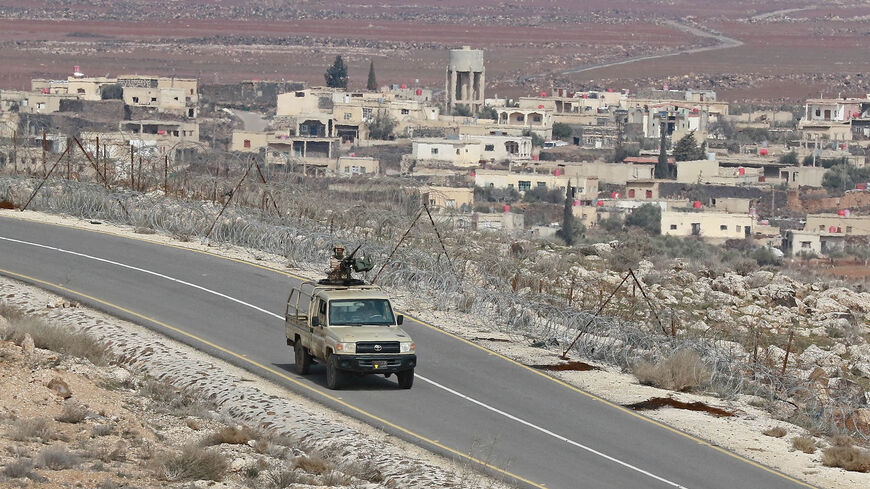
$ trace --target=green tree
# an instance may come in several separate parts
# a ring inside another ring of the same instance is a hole
[[[369,132],[369,138],[379,140],[389,140],[394,138],[393,132],[397,124],[397,121],[391,117],[389,113],[385,110],[379,110],[367,125]]]
[[[666,133],[664,125],[662,125],[661,132],[659,153],[658,160],[654,169],[654,178],[661,179],[670,178],[671,173],[667,155],[666,140]]]
[[[370,67],[368,75],[367,86],[367,90],[374,91],[378,90],[378,85],[376,79],[375,71],[373,61],[370,62]]]
[[[468,117],[472,117],[472,111],[468,105],[456,105],[453,110],[452,113],[453,116]]]
[[[101,100],[119,100],[123,99],[123,88],[118,84],[108,84],[100,87]]]
[[[659,206],[652,204],[643,204],[631,212],[625,219],[625,226],[631,226],[638,227],[644,230],[651,235],[656,235],[660,234],[661,228],[661,210]]]
[[[567,123],[555,122],[552,129],[553,138],[563,140],[570,139],[573,135],[573,130],[570,125],[566,124]]]
[[[498,116],[497,112],[494,107],[488,106],[483,106],[480,110],[478,115],[480,117],[478,118],[498,120]]]
[[[527,137],[531,137],[533,146],[538,147],[543,146],[544,139],[536,133],[528,129],[523,130],[522,135]]]
[[[701,148],[697,144],[694,134],[694,131],[692,131],[678,141],[675,146],[673,151],[674,161],[687,161],[704,159],[704,155]]]
[[[335,59],[333,65],[328,68],[324,75],[327,87],[336,88],[347,88],[348,81],[347,66],[339,54]]]
[[[795,166],[797,166],[799,163],[797,155],[795,151],[793,151],[784,154],[779,157],[779,163]]]
[[[573,200],[571,182],[569,181],[566,190],[564,205],[562,225],[561,229],[557,232],[557,236],[561,238],[567,245],[571,246],[575,241],[578,231],[575,225],[575,219],[573,213]]]

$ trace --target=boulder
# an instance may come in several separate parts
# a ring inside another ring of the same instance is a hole
[[[831,352],[823,350],[815,344],[808,347],[798,358],[802,364],[808,366],[831,367],[835,367],[842,363],[842,359]]]
[[[51,390],[58,396],[64,399],[72,398],[72,393],[71,389],[67,383],[58,377],[53,377],[46,386]]]
[[[712,281],[711,288],[714,290],[727,293],[734,296],[743,297],[747,295],[747,289],[744,277],[734,273],[728,273]]]
[[[35,346],[34,341],[32,337],[29,333],[25,333],[24,339],[22,341],[21,345],[22,349],[25,354],[29,355],[33,354],[35,350]]]

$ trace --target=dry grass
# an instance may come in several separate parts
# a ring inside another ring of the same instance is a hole
[[[114,429],[111,425],[105,424],[97,424],[92,427],[91,432],[92,437],[99,437],[106,436],[110,435],[114,433]]]
[[[697,389],[707,385],[710,377],[710,370],[697,353],[690,350],[680,350],[670,357],[655,364],[648,362],[640,362],[633,367],[633,373],[641,384],[654,386],[665,389],[684,392]]]
[[[168,383],[153,379],[147,379],[141,386],[138,391],[139,395],[150,398],[158,403],[158,409],[162,412],[168,412],[176,416],[189,416],[201,418],[208,417],[210,411],[214,406],[198,399],[189,393],[174,387]]]
[[[165,453],[156,460],[156,470],[159,476],[170,481],[183,481],[204,480],[221,481],[228,467],[227,459],[224,455],[214,450],[208,449],[193,445],[187,445],[178,453]]]
[[[792,439],[792,447],[796,450],[798,450],[808,454],[811,454],[815,452],[817,447],[815,440],[809,437],[799,436]]]
[[[301,469],[309,473],[319,475],[324,473],[331,469],[331,465],[317,455],[311,455],[309,456],[300,456],[293,459],[293,466]]]
[[[319,483],[325,486],[331,487],[334,486],[345,486],[349,485],[353,482],[353,478],[341,472],[335,470],[331,470],[321,475]]]
[[[853,446],[853,441],[848,436],[837,436],[832,441],[834,445],[822,451],[822,464],[829,467],[839,467],[849,471],[864,472],[870,472],[870,452],[858,448]]]
[[[30,459],[19,458],[7,464],[3,470],[3,475],[10,478],[23,478],[29,476],[33,468],[33,463]]]
[[[11,309],[6,305],[0,313],[9,319],[10,325],[3,335],[2,339],[13,341],[20,346],[26,334],[30,334],[36,347],[87,359],[96,365],[104,365],[108,358],[106,346],[84,332],[73,331],[49,324],[37,318],[25,317],[21,312],[11,313],[11,317],[2,312]]]
[[[777,426],[778,427],[773,427],[763,431],[762,433],[767,436],[778,438],[782,438],[787,434],[787,430],[784,428]]]
[[[127,460],[127,446],[125,442],[119,440],[114,446],[110,445],[104,445],[97,447],[89,452],[89,456],[103,462],[108,463],[115,461],[123,461]]]
[[[269,487],[276,489],[283,489],[294,484],[311,484],[315,483],[314,478],[310,475],[301,470],[296,469],[294,470],[281,470],[269,472],[267,476]]]
[[[383,474],[373,460],[369,459],[346,464],[341,467],[341,471],[345,474],[370,482],[377,483],[383,482],[384,478]]]
[[[86,405],[73,401],[69,401],[64,404],[63,412],[54,419],[57,421],[65,423],[74,424],[80,423],[86,419],[88,412],[88,408]]]
[[[36,418],[32,419],[19,419],[12,423],[9,437],[15,441],[34,441],[46,442],[58,439],[58,435],[51,426],[51,421],[47,418]]]
[[[245,444],[252,440],[260,439],[260,434],[254,430],[246,426],[239,426],[237,427],[226,427],[216,432],[209,435],[202,440],[201,444],[204,446],[210,446],[224,444]]]
[[[81,460],[78,456],[70,452],[66,448],[59,446],[54,446],[43,449],[38,455],[36,459],[36,467],[45,468],[52,470],[63,470],[77,466]]]

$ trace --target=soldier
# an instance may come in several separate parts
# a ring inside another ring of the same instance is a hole
[[[327,271],[327,280],[331,282],[341,282],[350,278],[349,271],[345,270],[346,266],[343,262],[347,259],[344,254],[344,246],[341,244],[336,244],[333,249],[333,254],[330,258],[329,263],[329,267]]]
[[[333,249],[333,254],[329,261],[330,271],[339,270],[342,262],[345,258],[344,253],[344,246],[341,244],[336,244]]]

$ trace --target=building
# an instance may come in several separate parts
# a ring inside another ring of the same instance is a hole
[[[472,211],[474,204],[474,189],[465,187],[428,186],[422,189],[422,199],[429,207],[434,208],[454,209],[465,211]]]
[[[655,180],[634,180],[626,183],[626,196],[628,199],[647,200],[659,200],[659,182]]]
[[[370,175],[376,175],[380,172],[379,161],[372,157],[343,156],[338,158],[335,168],[335,173],[341,176]]]
[[[123,99],[125,104],[134,107],[153,108],[162,113],[168,113],[194,119],[197,115],[198,95],[197,91],[198,81],[193,78],[164,77],[141,75],[122,75],[117,78],[117,83],[123,88]]]
[[[827,172],[827,169],[822,167],[798,166],[785,167],[780,169],[780,180],[790,188],[797,188],[802,186],[811,187],[821,187],[824,174]]]
[[[413,139],[412,144],[412,158],[417,161],[441,162],[460,167],[477,167],[481,159],[481,145],[479,141],[466,139],[452,139],[426,138],[424,139]]]
[[[446,71],[445,91],[448,110],[452,113],[457,106],[467,107],[471,113],[477,113],[484,104],[485,96],[485,72],[483,50],[473,50],[468,46],[464,46],[460,49],[450,50],[448,65]]]
[[[497,129],[505,133],[515,135],[520,135],[527,131],[533,132],[547,141],[552,138],[553,117],[552,112],[542,109],[499,108],[496,111],[498,117],[496,121],[496,125]]]
[[[832,251],[843,251],[845,247],[845,237],[843,234],[806,230],[787,230],[784,238],[782,244],[783,251],[788,252],[795,256],[804,255],[826,255]]]
[[[549,190],[558,190],[564,192],[570,183],[573,190],[575,199],[584,200],[594,199],[598,193],[598,179],[594,177],[583,177],[573,179],[563,175],[555,175],[548,173],[520,173],[503,170],[475,170],[475,186],[485,188],[514,189],[521,193],[535,188],[545,188]]]
[[[807,215],[804,230],[811,231],[833,233],[856,236],[866,236],[870,235],[870,216],[860,216],[844,215],[848,213],[843,210],[842,215],[838,214],[811,214]]]
[[[755,200],[746,198],[726,197],[719,197],[717,198],[711,198],[711,206],[718,211],[730,213],[743,214],[750,214],[754,212]]]
[[[729,239],[743,239],[751,237],[755,223],[754,216],[747,214],[738,214],[721,212],[663,211],[661,215],[661,234],[684,237],[695,236],[714,241],[723,241]]]
[[[120,122],[119,127],[120,132],[130,135],[131,139],[168,142],[176,141],[199,142],[199,124],[195,122],[183,122],[160,120],[138,120],[136,121],[124,121]]]
[[[15,110],[19,113],[28,114],[50,114],[61,111],[63,102],[69,100],[77,100],[79,97],[60,94],[7,90],[0,91],[0,111],[7,112]]]
[[[232,134],[231,147],[231,151],[238,152],[258,153],[259,151],[267,146],[270,133],[249,131],[234,130]]]

